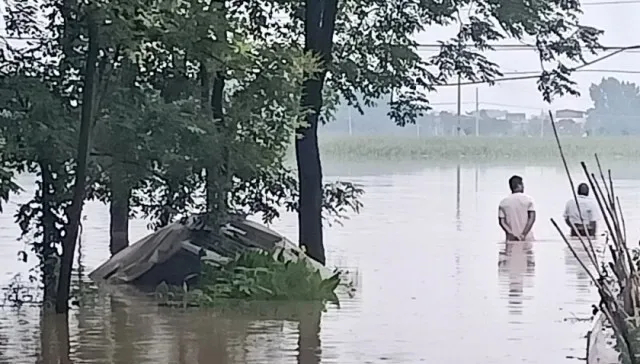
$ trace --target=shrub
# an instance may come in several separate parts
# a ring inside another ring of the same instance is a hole
[[[182,292],[168,292],[163,296],[168,287],[160,287],[156,291],[167,305],[181,304],[192,306],[214,306],[226,299],[300,301],[339,302],[335,292],[341,281],[341,274],[338,270],[329,278],[323,279],[319,271],[309,267],[306,257],[295,260],[287,260],[282,252],[274,255],[264,251],[253,250],[242,253],[235,259],[226,264],[216,265],[203,261],[201,274],[194,289],[183,288]]]

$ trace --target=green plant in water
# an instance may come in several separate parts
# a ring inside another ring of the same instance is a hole
[[[321,148],[325,157],[342,160],[419,160],[458,161],[462,158],[471,161],[552,161],[557,162],[557,149],[552,138],[508,136],[504,137],[483,136],[479,137],[427,137],[417,138],[413,136],[328,136],[321,140]],[[640,157],[640,146],[637,142],[637,137],[627,136],[599,136],[586,138],[578,137],[563,137],[563,148],[568,158],[591,158],[597,150],[600,157],[608,159],[634,160]]]
[[[201,274],[198,283],[194,289],[190,290],[184,287],[181,292],[171,292],[166,294],[166,298],[176,303],[182,302],[186,306],[214,306],[220,304],[223,299],[235,299],[265,301],[273,300],[290,301],[316,301],[337,303],[338,299],[335,292],[341,281],[341,272],[334,273],[331,277],[324,279],[318,270],[312,268],[308,265],[307,258],[288,260],[284,255],[282,251],[275,255],[268,252],[251,250],[243,253],[228,263],[217,266],[203,261]],[[168,289],[164,286],[162,290]]]

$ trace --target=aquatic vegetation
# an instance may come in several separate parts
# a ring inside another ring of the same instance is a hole
[[[224,264],[217,265],[207,262],[202,262],[202,271],[194,287],[190,288],[186,286],[176,290],[164,285],[156,288],[156,296],[164,305],[209,306],[218,306],[224,300],[235,299],[269,301],[313,301],[338,303],[338,299],[335,292],[341,282],[341,272],[337,271],[329,278],[324,279],[319,271],[311,268],[308,264],[306,256],[296,260],[288,260],[282,252],[275,254],[263,251],[251,250],[238,255],[234,260]]]
[[[520,161],[543,160],[557,160],[558,153],[554,138],[526,137],[428,137],[422,138],[403,136],[325,136],[321,141],[322,156],[330,158],[348,160],[378,159],[383,160],[451,160],[490,161],[509,160]],[[640,157],[640,144],[637,137],[627,136],[618,137],[563,137],[563,146],[566,156],[570,158],[583,158],[592,157],[594,152],[598,152],[599,156],[605,158],[635,159]]]

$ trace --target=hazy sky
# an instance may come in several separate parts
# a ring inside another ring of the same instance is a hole
[[[608,72],[575,72],[573,78],[577,83],[582,96],[578,97],[566,97],[555,100],[552,105],[543,102],[534,80],[503,81],[493,86],[483,85],[469,85],[462,88],[463,111],[472,111],[475,107],[475,88],[479,88],[480,108],[507,108],[514,111],[533,113],[538,113],[542,110],[565,108],[586,109],[592,105],[587,90],[592,83],[597,83],[604,77],[615,77],[640,84],[640,68],[634,66],[640,59],[640,50],[622,53],[586,68],[594,70],[615,70],[638,71],[638,74],[628,74]],[[640,34],[640,21],[634,20],[636,12],[640,12],[640,0],[582,0],[584,13],[581,23],[596,27],[605,31],[601,43],[606,46],[626,46],[640,44],[637,34]],[[503,72],[541,71],[537,55],[534,50],[499,50],[486,55],[501,66]],[[448,109],[454,111],[457,98],[456,86],[449,87],[441,87],[434,93],[430,94],[431,101],[437,109]],[[448,28],[433,27],[416,37],[421,44],[432,44],[449,38],[455,34],[456,26]],[[424,49],[420,51],[426,57],[435,53],[436,49]],[[515,40],[508,40],[504,44],[516,44]],[[0,29],[4,28],[3,20],[0,20]],[[0,0],[0,4],[4,6],[4,0]]]
[[[478,87],[480,108],[502,108],[489,103],[521,106],[508,108],[514,111],[533,113],[539,113],[541,109],[552,110],[565,108],[586,109],[593,106],[588,93],[589,86],[593,83],[599,83],[603,77],[614,77],[640,84],[640,67],[636,66],[640,60],[640,51],[632,51],[619,54],[585,68],[596,70],[617,70],[638,71],[638,74],[630,74],[595,72],[575,72],[572,77],[578,84],[578,88],[581,93],[580,97],[569,96],[556,100],[550,105],[544,102],[536,86],[536,80],[501,81],[493,86],[483,85],[470,85],[462,87],[463,112],[475,109],[475,88]],[[640,13],[640,0],[582,0],[583,10],[582,23],[605,31],[600,42],[606,46],[626,46],[640,44],[640,20],[633,15]],[[492,60],[500,65],[503,72],[540,71],[540,64],[535,50],[498,50],[486,55]],[[432,103],[451,103],[452,105],[433,106],[439,109],[456,110],[457,87],[440,87],[430,98]],[[456,28],[432,28],[417,37],[420,44],[432,44],[439,40],[447,39],[455,34]],[[426,55],[435,54],[434,49],[421,52]],[[501,42],[507,44],[518,44],[515,40]],[[603,53],[593,58],[601,57]]]

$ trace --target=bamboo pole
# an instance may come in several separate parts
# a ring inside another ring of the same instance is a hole
[[[635,349],[630,343],[639,341],[635,336],[640,323],[640,276],[631,255],[627,244],[626,223],[619,199],[615,192],[611,170],[607,171],[606,178],[599,159],[596,153],[595,158],[601,183],[594,173],[590,173],[585,162],[580,163],[584,173],[590,185],[606,226],[605,246],[608,246],[612,261],[607,264],[603,262],[598,263],[598,258],[590,237],[586,234],[587,244],[578,233],[578,238],[589,259],[590,263],[595,266],[598,273],[596,277],[570,243],[560,227],[552,218],[551,221],[566,245],[597,288],[601,299],[599,307],[609,323],[613,331],[623,358],[631,364],[638,364]],[[585,225],[572,177],[569,169],[555,124],[553,120],[553,115],[549,113],[554,134],[559,152],[578,210],[581,222]],[[617,292],[613,285],[617,283]]]

